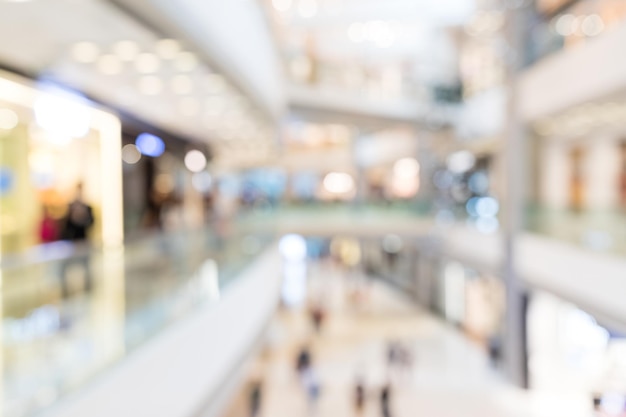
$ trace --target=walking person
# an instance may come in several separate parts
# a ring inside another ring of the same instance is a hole
[[[381,413],[382,417],[391,417],[390,403],[391,399],[391,385],[388,383],[382,387],[380,395],[380,399]]]
[[[318,302],[313,305],[310,310],[310,315],[313,326],[316,333],[320,334],[322,329],[323,323],[326,315],[321,303]]]
[[[83,200],[83,187],[80,183],[76,189],[76,194],[74,200],[68,205],[67,214],[64,220],[64,224],[61,235],[61,239],[70,241],[75,244],[82,243],[87,241],[88,233],[94,223],[93,208]],[[74,264],[78,264],[82,266],[84,274],[84,288],[87,292],[91,290],[92,284],[92,279],[89,264],[89,256],[87,248],[78,248],[86,252],[79,254],[72,259],[67,260],[62,266],[61,277],[61,288],[63,297],[66,298],[69,294],[69,290],[67,286],[67,271],[70,265]]]
[[[253,382],[250,392],[249,402],[250,412],[250,417],[258,417],[260,413],[262,396],[262,382],[258,380]]]
[[[365,386],[363,381],[360,377],[356,381],[354,392],[354,398],[355,416],[362,416],[365,408],[366,392]]]
[[[304,345],[300,350],[297,356],[296,363],[296,370],[301,380],[305,372],[305,371],[309,369],[311,365],[311,354],[308,346]]]
[[[313,368],[310,366],[303,372],[302,381],[306,393],[308,405],[310,415],[315,415],[317,411],[317,405],[320,395],[320,385],[319,380],[316,373]]]

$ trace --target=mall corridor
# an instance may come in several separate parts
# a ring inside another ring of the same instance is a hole
[[[0,417],[626,417],[626,2],[621,0],[0,0]]]
[[[287,417],[380,416],[380,390],[391,381],[392,388],[391,415],[395,417],[429,416],[436,417],[549,417],[558,409],[559,415],[580,416],[581,401],[573,398],[541,397],[532,395],[507,383],[487,355],[487,347],[471,340],[458,329],[418,307],[395,288],[386,283],[358,272],[350,272],[331,262],[311,262],[309,269],[309,300],[323,297],[328,316],[320,333],[315,332],[306,306],[281,310],[273,320],[262,352],[250,366],[248,382],[233,402],[224,417],[249,417],[249,389],[261,380],[262,394],[261,417]],[[306,392],[295,371],[296,358],[302,346],[310,346],[313,366],[320,384],[320,399],[313,410],[309,405]],[[400,344],[411,356],[412,364],[408,366],[389,364],[388,355],[389,344]],[[358,414],[354,405],[356,381],[363,381],[366,397],[364,411]],[[368,289],[360,303],[353,298],[355,288]]]

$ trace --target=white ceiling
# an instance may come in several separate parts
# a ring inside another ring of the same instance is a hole
[[[224,149],[246,149],[258,156],[272,151],[274,140],[271,124],[259,110],[224,77],[218,74],[198,57],[198,65],[182,70],[176,66],[176,60],[159,59],[160,67],[150,74],[141,74],[136,67],[136,62],[122,62],[119,73],[106,75],[95,63],[78,63],[73,53],[76,43],[87,41],[96,45],[100,55],[113,56],[115,42],[129,40],[137,44],[141,52],[154,54],[159,36],[137,22],[104,0],[34,0],[24,2],[0,2],[0,63],[19,70],[57,80],[102,102],[125,111],[159,127],[196,140],[216,144],[229,143]],[[157,94],[143,94],[139,85],[146,76],[158,79],[163,87]],[[180,83],[190,85],[190,91],[176,91],[173,84]],[[183,44],[183,52],[192,52],[185,56],[200,57]]]
[[[475,9],[474,0],[262,0],[267,8],[284,54],[288,55],[300,52],[312,52],[321,60],[354,64],[381,65],[405,65],[409,63],[418,69],[419,77],[427,82],[448,81],[453,78],[458,54],[455,43],[453,29],[461,26],[471,18]],[[368,31],[371,26],[379,34],[378,39],[355,41],[350,33]]]

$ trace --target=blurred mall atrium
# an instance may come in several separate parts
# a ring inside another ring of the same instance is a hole
[[[523,417],[626,417],[626,0],[0,0],[0,417],[337,417],[344,416]]]

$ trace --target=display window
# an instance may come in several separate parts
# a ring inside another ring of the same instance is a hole
[[[17,253],[37,245],[71,237],[67,233],[70,204],[80,198],[89,208],[91,219],[86,238],[98,245],[119,245],[123,239],[121,177],[121,140],[120,123],[117,117],[96,108],[87,100],[50,85],[36,85],[8,73],[0,73],[0,254]]]

